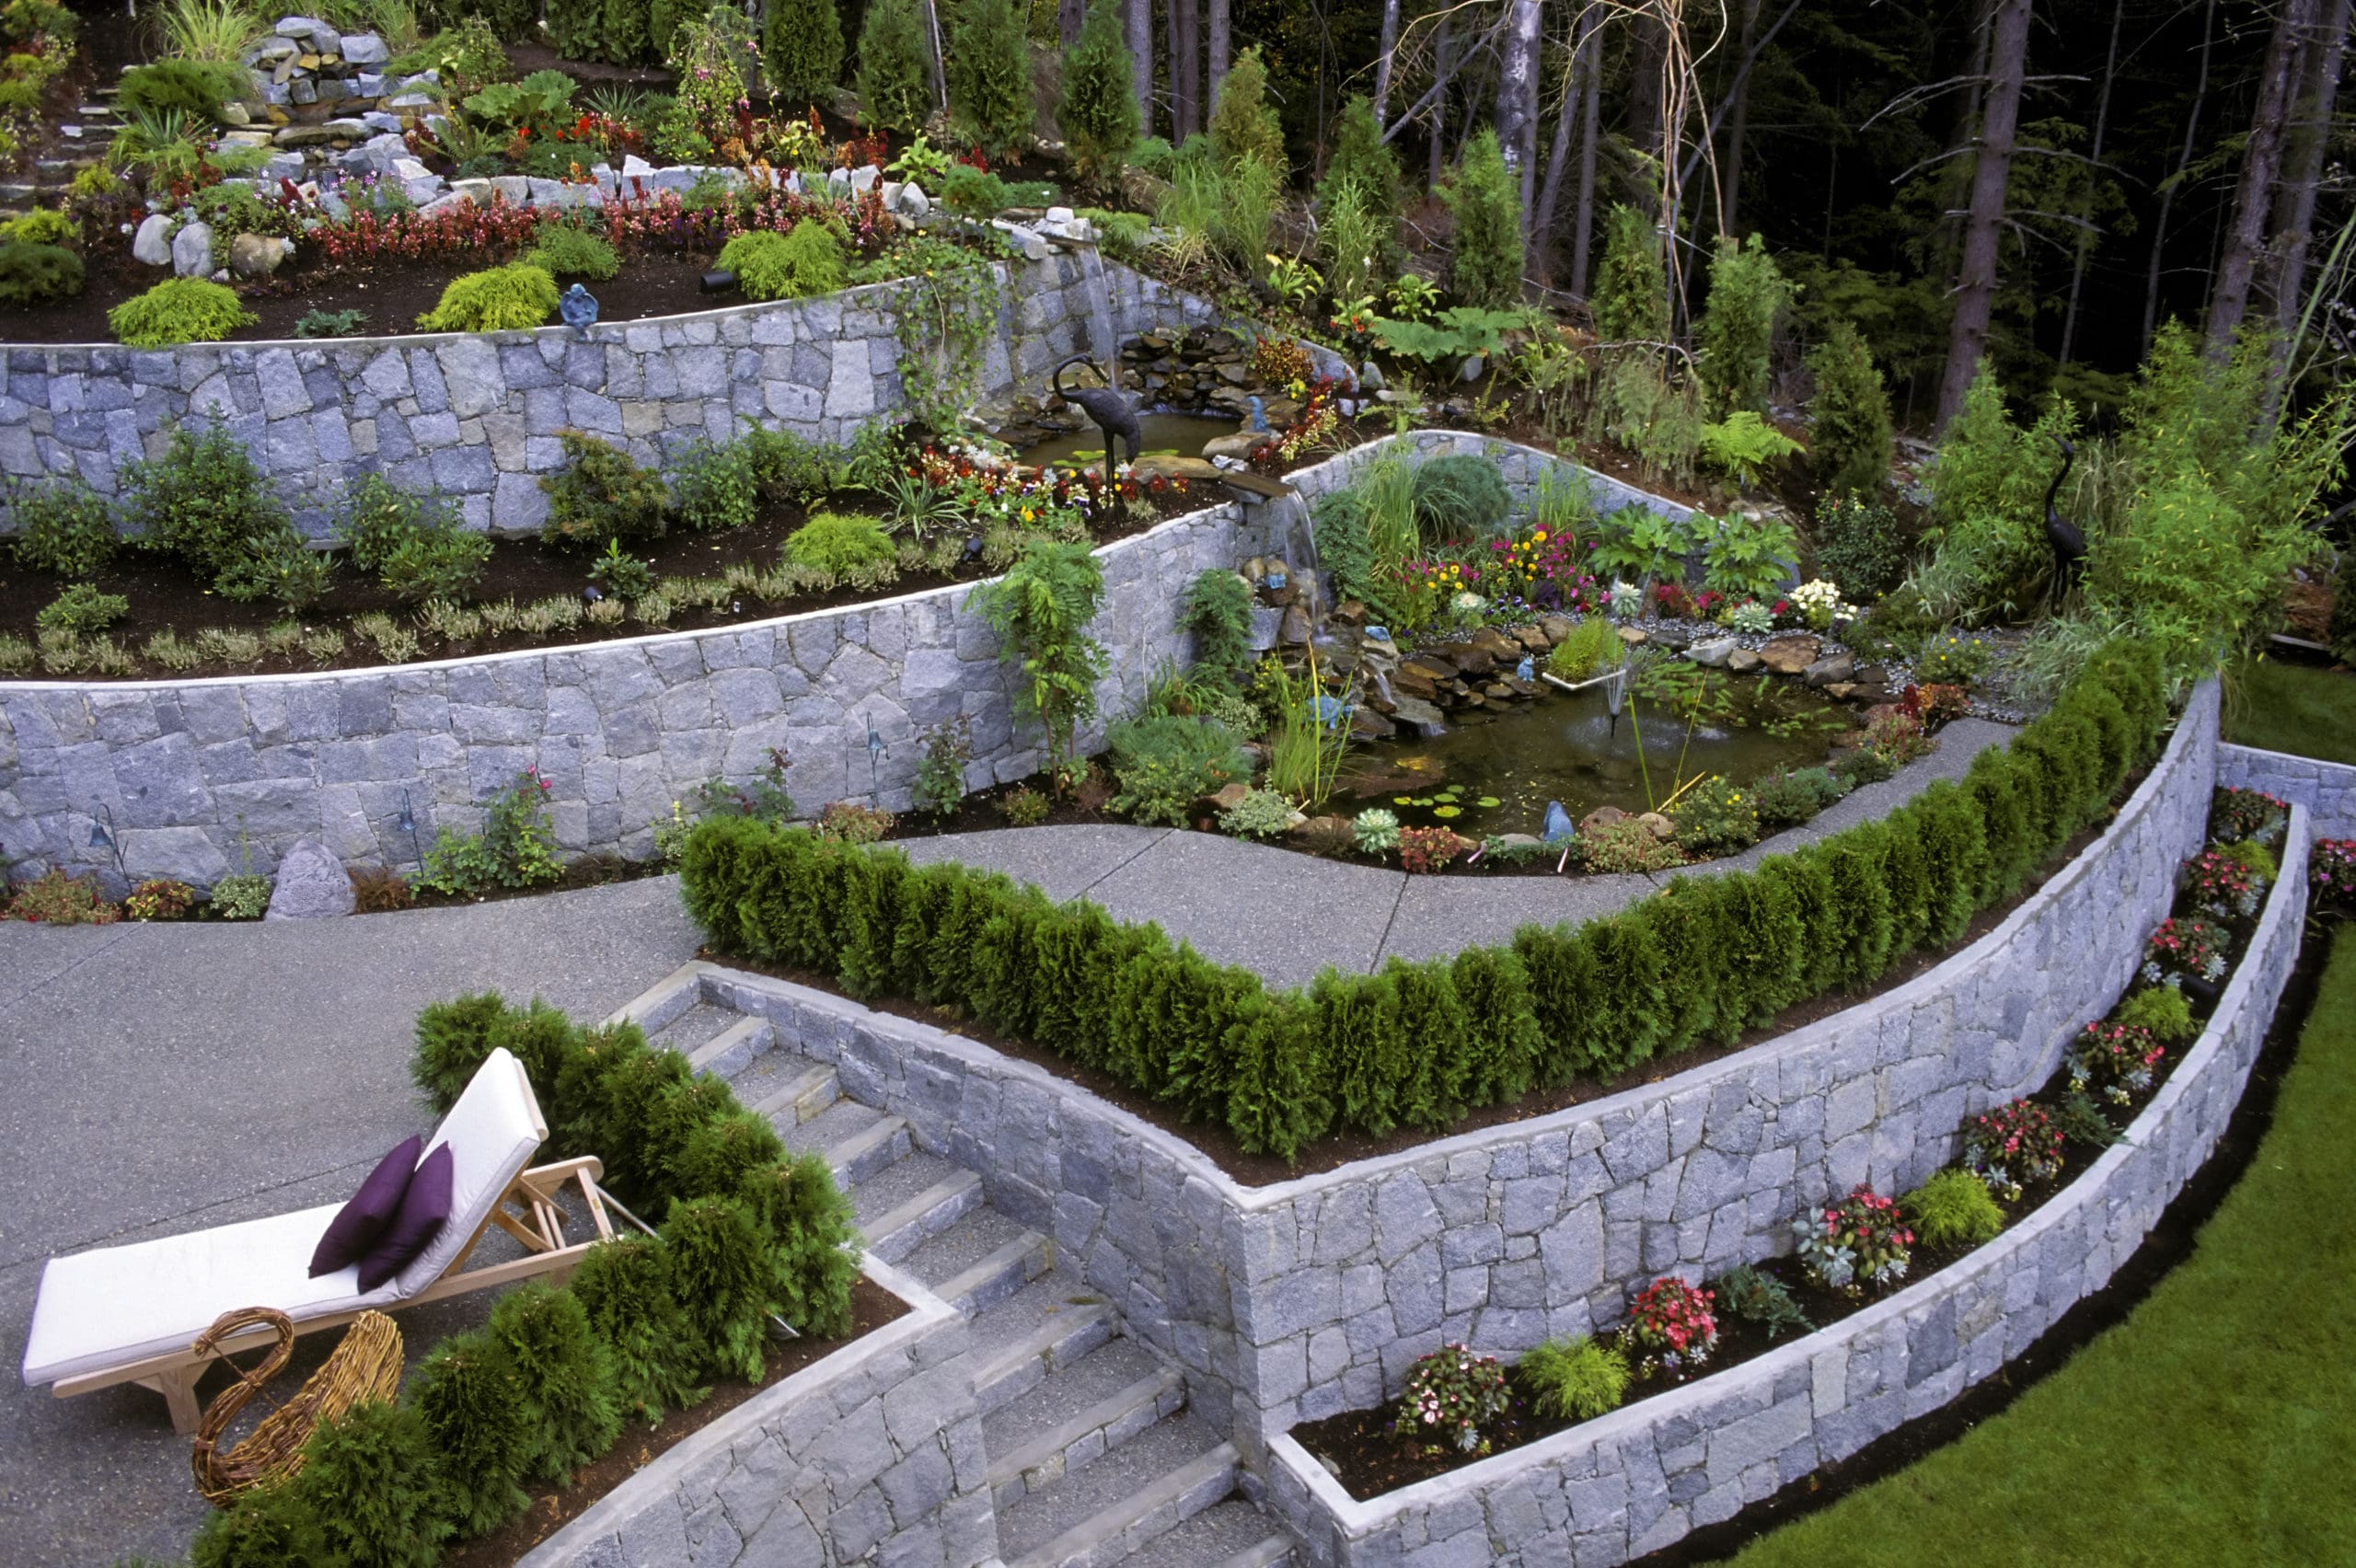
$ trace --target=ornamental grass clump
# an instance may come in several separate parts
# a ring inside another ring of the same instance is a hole
[[[1902,1200],[1901,1207],[1922,1245],[1944,1250],[1978,1245],[1992,1239],[2003,1228],[2004,1215],[1985,1184],[1973,1172],[1958,1170],[1942,1170]]]
[[[1393,1434],[1419,1451],[1434,1455],[1449,1453],[1484,1454],[1490,1450],[1491,1436],[1484,1431],[1509,1411],[1510,1399],[1505,1369],[1496,1358],[1475,1353],[1462,1343],[1451,1342],[1416,1361],[1411,1369],[1392,1428]]]
[[[233,289],[201,279],[180,278],[161,282],[146,292],[110,309],[108,322],[120,342],[134,348],[162,348],[191,342],[221,340],[239,329],[256,324],[260,318],[244,308]]]
[[[1637,1372],[1646,1376],[1657,1371],[1679,1377],[1707,1362],[1718,1338],[1715,1293],[1675,1276],[1664,1276],[1637,1294],[1619,1334],[1623,1347],[1637,1358]]]
[[[2063,1159],[2063,1134],[2048,1111],[2027,1099],[2018,1099],[1966,1121],[1963,1131],[1963,1165],[1992,1192],[2008,1201],[2018,1200],[2027,1183],[2048,1181],[2060,1174]]]
[[[2081,1092],[2096,1088],[2113,1104],[2123,1104],[2153,1086],[2155,1066],[2165,1056],[2165,1048],[2148,1029],[2130,1023],[2098,1020],[2085,1026],[2065,1060],[2073,1089]]]
[[[1896,1204],[1861,1185],[1838,1203],[1802,1216],[1794,1223],[1797,1256],[1810,1281],[1821,1288],[1859,1296],[1866,1284],[1883,1289],[1906,1276],[1914,1235]]]
[[[1621,1405],[1633,1372],[1623,1350],[1583,1335],[1566,1339],[1551,1339],[1526,1352],[1517,1368],[1533,1393],[1533,1405],[1540,1412],[1569,1421],[1585,1421],[1600,1416]]]

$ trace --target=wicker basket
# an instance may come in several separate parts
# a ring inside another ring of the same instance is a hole
[[[208,1404],[194,1440],[191,1462],[196,1487],[209,1502],[224,1509],[248,1488],[290,1478],[302,1468],[304,1445],[319,1424],[338,1418],[360,1403],[395,1397],[404,1364],[401,1335],[390,1318],[375,1310],[361,1312],[333,1352],[289,1401],[266,1415],[252,1433],[224,1453],[217,1445],[238,1412],[287,1362],[296,1332],[291,1318],[275,1309],[249,1308],[225,1313],[193,1343],[192,1353],[204,1356],[217,1352],[220,1342],[246,1328],[262,1324],[273,1329],[277,1340],[258,1366],[249,1371],[226,1361],[238,1378]]]

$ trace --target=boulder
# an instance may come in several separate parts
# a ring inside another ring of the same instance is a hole
[[[1633,626],[1623,625],[1616,628],[1617,636],[1626,645],[1633,647],[1644,645],[1649,639],[1644,628]]]
[[[293,241],[281,237],[240,234],[231,241],[228,255],[228,269],[239,278],[249,280],[268,275],[277,270],[292,252]]]
[[[1256,445],[1268,438],[1266,434],[1245,432],[1214,437],[1205,444],[1201,455],[1205,459],[1215,460],[1222,456],[1246,460]]]
[[[1237,782],[1227,785],[1203,801],[1206,807],[1220,812],[1231,811],[1240,805],[1253,788],[1248,782]]]
[[[150,266],[167,266],[172,264],[171,219],[161,213],[149,215],[141,222],[133,240],[132,252],[136,260]]]
[[[351,880],[341,861],[315,837],[299,840],[281,861],[265,921],[328,918],[351,915],[355,909],[355,897]]]
[[[1568,617],[1559,615],[1541,616],[1538,625],[1550,647],[1560,645],[1568,636],[1576,624]]]
[[[1474,645],[1500,663],[1510,664],[1516,663],[1526,651],[1521,645],[1493,628],[1484,626],[1474,632],[1471,640]]]
[[[1576,832],[1581,836],[1589,836],[1600,829],[1626,820],[1629,814],[1619,807],[1605,805],[1597,808],[1579,820]]]
[[[1511,634],[1523,649],[1533,654],[1542,654],[1550,651],[1553,645],[1545,632],[1536,626],[1524,626],[1514,628]]]
[[[1666,841],[1674,837],[1675,826],[1669,818],[1658,813],[1647,812],[1636,817],[1636,822],[1657,840]]]
[[[1759,652],[1747,649],[1738,648],[1727,656],[1726,668],[1736,674],[1750,674],[1764,668],[1764,661]]]
[[[171,256],[176,273],[182,277],[209,277],[215,269],[213,249],[213,231],[210,225],[200,222],[189,224],[180,229],[171,241]]]
[[[1796,634],[1773,638],[1760,650],[1760,655],[1768,669],[1779,674],[1798,674],[1816,661],[1820,648],[1820,640],[1813,635]]]
[[[1850,655],[1843,653],[1818,660],[1806,666],[1801,674],[1808,686],[1819,687],[1850,684],[1854,672],[1854,661]]]
[[[1403,692],[1395,695],[1392,717],[1396,726],[1425,739],[1436,738],[1446,732],[1446,724],[1440,710],[1429,701],[1408,696]]]
[[[1310,642],[1312,629],[1311,622],[1305,609],[1299,605],[1293,605],[1284,610],[1279,630],[1279,640],[1286,645],[1305,646]]]
[[[390,58],[389,49],[382,38],[375,34],[364,33],[345,36],[342,40],[342,56],[351,64],[371,64],[384,63]]]
[[[1138,479],[1143,480],[1156,476],[1196,479],[1215,479],[1221,477],[1221,471],[1204,458],[1170,455],[1147,455],[1139,458],[1132,467]]]
[[[931,211],[931,202],[926,192],[916,183],[911,181],[902,185],[889,205],[895,213],[913,218],[924,218]]]
[[[1686,649],[1686,657],[1694,663],[1709,668],[1724,668],[1738,649],[1738,644],[1731,638],[1721,638],[1694,644]]]
[[[1290,830],[1293,836],[1313,851],[1328,853],[1338,852],[1350,847],[1354,840],[1354,828],[1350,818],[1328,814],[1301,819]]]

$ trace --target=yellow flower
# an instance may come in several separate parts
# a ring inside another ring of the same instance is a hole
[[[1545,531],[1542,529],[1535,532],[1532,537],[1532,543],[1543,543],[1548,536]]]

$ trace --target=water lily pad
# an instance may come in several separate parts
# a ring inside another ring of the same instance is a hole
[[[1434,805],[1434,797],[1416,797],[1411,802],[1414,806],[1427,807]]]
[[[1411,805],[1415,803],[1411,797],[1405,796],[1398,796],[1393,798],[1394,804],[1403,806]]]
[[[1500,798],[1484,794],[1474,802],[1481,809],[1494,809],[1502,804]]]
[[[1433,814],[1442,818],[1453,818],[1461,814],[1461,807],[1452,804],[1435,806]]]

